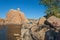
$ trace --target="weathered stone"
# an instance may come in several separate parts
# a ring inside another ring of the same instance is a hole
[[[21,20],[20,17],[20,13],[16,10],[10,10],[7,15],[6,18],[8,21],[8,23],[15,23],[13,24],[17,23],[15,24],[20,24]]]
[[[26,28],[27,29],[23,28],[21,30],[21,40],[33,40],[33,39],[30,33],[30,30]]]
[[[32,33],[34,37],[35,36],[38,40],[44,40],[45,36],[45,32],[49,29],[49,26],[47,25],[43,25],[39,26],[35,26],[30,29],[32,29]]]
[[[49,29],[46,28],[44,28],[38,32],[39,33],[36,33],[40,35],[38,37],[42,40],[46,39],[45,38],[45,32]]]
[[[29,23],[28,19],[26,18],[23,12],[19,12],[22,13],[20,15],[22,23]]]
[[[43,25],[46,20],[46,18],[45,17],[41,17],[38,22],[38,25]]]
[[[21,36],[22,40],[38,40],[38,38],[32,33],[35,33],[36,29],[37,31],[38,29],[37,25],[29,24],[23,24],[22,28],[21,29]]]
[[[56,16],[52,16],[47,19],[47,20],[52,26],[56,27],[60,27],[60,18],[54,17]]]
[[[22,25],[22,27],[27,29],[31,29],[33,25],[31,24],[26,23]]]
[[[33,25],[31,29],[32,32],[36,32],[41,29],[39,28],[41,27],[36,26],[38,25]]]
[[[15,10],[11,9],[7,14],[6,19],[8,22],[6,23],[10,24],[8,23],[15,24],[27,23],[28,21],[24,15],[19,9],[17,10]]]

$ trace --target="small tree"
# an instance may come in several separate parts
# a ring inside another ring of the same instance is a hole
[[[60,16],[60,15],[58,16],[58,15],[60,12],[60,0],[40,0],[40,4],[45,5],[43,6],[47,7],[46,14],[48,15],[44,16],[47,18],[53,15],[57,17],[58,17]]]

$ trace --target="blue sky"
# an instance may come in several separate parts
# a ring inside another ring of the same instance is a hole
[[[39,0],[0,0],[0,18],[5,18],[6,16],[6,15],[10,9],[15,9],[20,8],[21,11],[24,12],[25,16],[28,18],[39,18],[45,15],[45,13],[44,13],[46,8],[42,5],[39,5]]]

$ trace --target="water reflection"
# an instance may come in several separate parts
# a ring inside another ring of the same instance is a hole
[[[7,40],[7,34],[6,36],[7,32],[7,27],[3,26],[2,30],[1,28],[0,31],[0,40]]]

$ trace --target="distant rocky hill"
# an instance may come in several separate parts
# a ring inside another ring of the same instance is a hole
[[[3,19],[0,19],[1,21],[0,23],[7,24],[17,24],[28,23],[29,22],[27,18],[25,16],[23,12],[22,12],[18,9],[16,10],[13,9],[9,10],[9,11],[6,16],[6,18],[2,20]],[[2,22],[4,20],[6,22]]]

